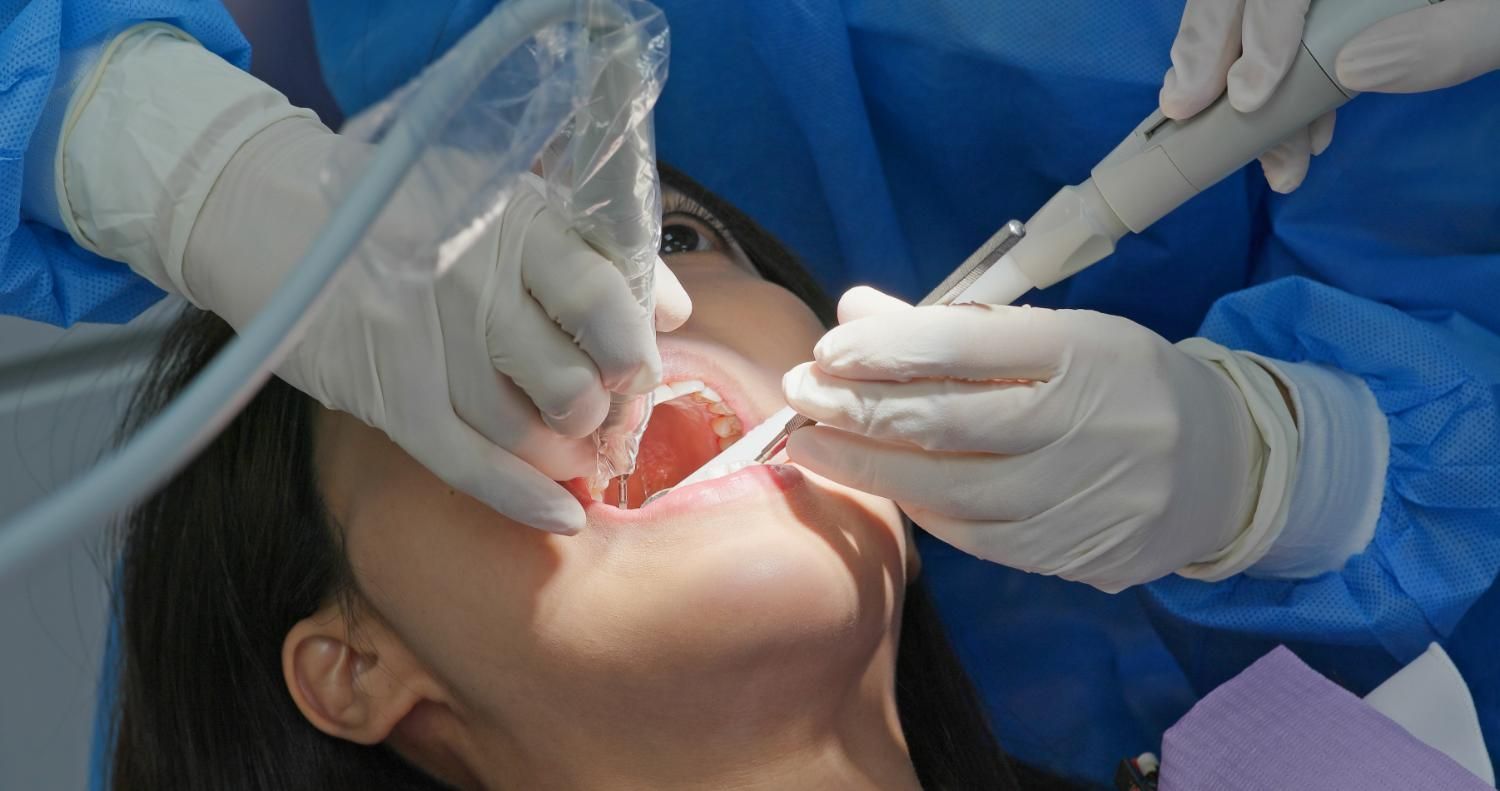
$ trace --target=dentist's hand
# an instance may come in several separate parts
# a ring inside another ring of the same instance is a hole
[[[1112,592],[1182,570],[1217,579],[1246,568],[1270,543],[1254,524],[1267,448],[1244,396],[1224,364],[1190,355],[1129,320],[1097,313],[969,304],[915,308],[865,287],[847,293],[840,304],[841,326],[829,332],[816,347],[816,361],[790,371],[783,382],[790,405],[822,424],[795,432],[787,445],[792,460],[836,481],[895,500],[916,522],[939,538],[974,555],[1032,572],[1058,575]]]
[[[1298,52],[1310,0],[1187,0],[1179,32],[1171,50],[1172,68],[1167,72],[1160,95],[1161,110],[1171,118],[1184,119],[1199,113],[1227,90],[1231,105],[1243,112],[1253,112],[1267,101],[1290,68]],[[1407,93],[1434,90],[1462,83],[1500,67],[1500,0],[1450,0],[1390,17],[1359,33],[1341,49],[1335,64],[1337,78],[1346,88],[1363,92]],[[1260,157],[1271,188],[1283,194],[1295,190],[1305,178],[1311,157],[1323,152],[1331,142],[1335,116],[1331,112]]]

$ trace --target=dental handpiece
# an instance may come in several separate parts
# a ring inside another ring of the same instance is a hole
[[[1031,288],[1047,288],[1110,255],[1127,231],[1139,233],[1199,193],[1232,174],[1269,149],[1357,95],[1337,82],[1334,65],[1339,52],[1350,39],[1380,20],[1442,0],[1313,0],[1306,17],[1302,42],[1292,66],[1268,101],[1254,112],[1240,113],[1223,97],[1192,118],[1181,121],[1169,119],[1158,109],[1139,124],[1117,147],[1091,170],[1090,178],[1078,185],[1064,187],[1027,222],[1027,239],[988,272],[976,287],[988,302],[1009,303]]]
[[[654,275],[660,240],[660,198],[651,110],[658,85],[648,70],[644,72],[636,36],[624,36],[604,55],[588,101],[574,111],[574,136],[570,144],[575,189],[572,200],[576,231],[616,266],[648,318],[654,310]],[[596,472],[590,484],[601,489],[613,477],[620,492],[625,490],[627,476],[635,469],[640,441],[653,408],[649,396],[611,392],[607,415],[594,436],[597,455]]]

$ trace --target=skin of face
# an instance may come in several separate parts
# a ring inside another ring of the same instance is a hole
[[[288,687],[305,716],[324,732],[362,743],[386,743],[427,771],[464,788],[703,787],[822,777],[833,783],[844,764],[873,762],[889,777],[905,782],[910,772],[893,700],[895,647],[910,547],[894,505],[802,471],[788,486],[738,485],[722,502],[653,510],[651,519],[617,519],[613,508],[590,505],[588,526],[580,535],[561,538],[510,521],[444,484],[379,432],[342,413],[323,412],[316,433],[319,482],[357,580],[355,613],[336,600],[292,630],[282,650]],[[691,319],[680,330],[660,337],[668,381],[688,378],[705,359],[733,383],[746,428],[781,407],[780,376],[810,355],[823,329],[809,309],[790,293],[747,270],[706,222],[670,213],[663,224],[687,225],[712,241],[704,249],[665,256],[695,304]]]

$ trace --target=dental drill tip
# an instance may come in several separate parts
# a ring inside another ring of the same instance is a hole
[[[616,489],[618,500],[618,507],[622,509],[629,509],[628,494],[628,489],[629,475],[621,475],[616,478]]]

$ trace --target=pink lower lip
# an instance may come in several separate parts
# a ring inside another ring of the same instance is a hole
[[[625,510],[597,501],[587,504],[586,509],[592,517],[596,517],[608,523],[643,523],[695,510],[724,506],[744,498],[764,495],[769,492],[786,492],[802,484],[805,479],[801,470],[790,464],[752,466],[724,477],[694,484],[674,490],[644,508]]]

